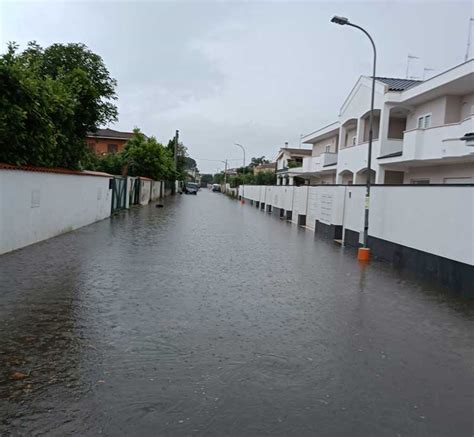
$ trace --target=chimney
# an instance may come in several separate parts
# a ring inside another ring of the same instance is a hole
[[[289,147],[288,146],[288,142],[285,142],[285,148]]]

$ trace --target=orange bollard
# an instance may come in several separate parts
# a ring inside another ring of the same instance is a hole
[[[370,249],[368,248],[359,248],[358,251],[358,255],[357,257],[359,261],[369,261],[370,257]]]

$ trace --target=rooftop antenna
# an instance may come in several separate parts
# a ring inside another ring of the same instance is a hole
[[[413,59],[420,59],[419,57],[412,55],[408,54],[407,58],[406,75],[406,79],[410,79],[409,74],[410,61]]]
[[[301,149],[302,145],[302,139],[304,135],[302,134],[300,134],[299,149]]]
[[[470,52],[471,41],[472,31],[472,25],[474,22],[474,18],[470,16],[469,20],[468,33],[468,37],[466,51],[465,58],[465,62],[467,62],[469,58]]]
[[[426,77],[426,73],[431,71],[435,71],[435,69],[431,68],[426,68],[426,66],[423,70],[423,79],[424,81]]]

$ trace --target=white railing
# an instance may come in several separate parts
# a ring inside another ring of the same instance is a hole
[[[327,152],[322,154],[321,154],[320,158],[321,162],[321,167],[325,167],[336,164],[337,162],[338,155],[337,153],[333,153]]]
[[[380,147],[380,157],[384,157],[384,156],[393,154],[398,153],[403,151],[403,139],[395,139],[389,138],[383,140]]]

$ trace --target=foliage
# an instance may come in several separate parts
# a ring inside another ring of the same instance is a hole
[[[134,176],[142,176],[151,178],[157,180],[171,180],[176,178],[176,173],[172,155],[170,155],[169,150],[161,144],[153,137],[148,138],[138,129],[134,129],[134,135],[128,140],[122,153],[120,154],[126,166],[129,175]]]
[[[201,184],[202,186],[206,186],[208,184],[213,183],[214,177],[212,174],[202,174],[201,177]]]
[[[223,183],[225,178],[224,173],[215,173],[213,177],[213,183],[220,184],[222,184]]]
[[[178,142],[177,149],[177,174],[176,178],[179,180],[186,180],[187,176],[186,170],[196,167],[196,161],[188,156],[187,148],[182,142]],[[166,149],[174,161],[175,138],[169,140]]]
[[[295,160],[288,160],[288,165],[287,163],[288,168],[294,168],[301,167],[302,165],[302,163]]]
[[[16,164],[23,164],[77,168],[90,164],[93,160],[91,153],[85,143],[85,137],[88,131],[94,131],[99,126],[117,119],[117,110],[112,101],[116,99],[115,89],[116,81],[110,77],[102,59],[82,44],[55,44],[45,49],[32,41],[24,52],[18,53],[18,46],[12,43],[8,45],[8,51],[0,57],[0,161]]]
[[[95,167],[96,170],[116,175],[121,175],[124,169],[125,163],[124,157],[122,153],[118,153],[114,154],[110,153],[103,156],[96,158]]]
[[[264,157],[266,156],[262,156],[260,157],[253,157],[251,158],[251,162],[249,165],[250,168],[255,167],[262,164],[266,164],[270,162],[269,160]]]
[[[255,177],[255,184],[258,185],[275,185],[276,183],[276,176],[274,172],[267,171],[263,171],[258,173]]]

